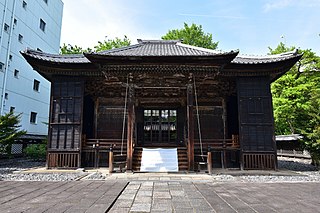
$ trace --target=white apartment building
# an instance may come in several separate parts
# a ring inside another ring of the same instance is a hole
[[[25,60],[19,52],[28,48],[51,53],[59,53],[59,51],[62,20],[63,4],[62,0],[0,0],[0,22],[1,26],[0,43],[0,115],[13,111],[18,114],[21,113],[21,128],[27,131],[30,138],[47,135],[48,129],[47,125],[48,121],[50,97],[50,83],[35,71],[32,68]]]

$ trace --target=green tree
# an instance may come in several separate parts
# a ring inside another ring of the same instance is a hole
[[[183,43],[195,46],[211,49],[216,49],[218,45],[218,42],[214,42],[211,33],[205,33],[202,28],[202,25],[191,24],[191,26],[190,26],[186,23],[184,23],[184,28],[180,29],[177,29],[169,30],[166,35],[162,36],[162,39],[167,40],[182,40]]]
[[[90,48],[84,49],[83,48],[76,45],[73,45],[75,46],[69,44],[67,45],[64,43],[62,47],[60,47],[60,53],[63,54],[81,54],[85,52],[91,52],[92,50]]]
[[[1,116],[0,117],[0,152],[10,154],[10,148],[12,143],[21,136],[25,134],[27,132],[25,131],[19,130],[20,124],[19,126],[20,120],[20,116],[22,115],[15,115],[11,112]]]
[[[110,39],[102,41],[104,42],[98,41],[98,43],[92,50],[91,48],[83,49],[82,47],[75,45],[74,46],[69,44],[70,45],[63,44],[62,48],[61,46],[60,49],[60,53],[63,54],[80,54],[93,51],[97,52],[111,49],[118,48],[126,46],[129,46],[131,42],[127,37],[125,35],[123,39],[117,37],[114,39]]]
[[[300,53],[303,53],[303,57],[284,75],[272,83],[271,87],[273,98],[273,102],[276,134],[300,134],[304,136],[303,145],[307,150],[309,150],[315,163],[320,163],[320,157],[320,95],[320,57],[309,49],[305,50],[299,50]],[[286,47],[284,43],[280,43],[275,49],[269,48],[271,54],[277,54],[294,50],[296,47]]]
[[[94,49],[97,52],[111,49],[123,47],[128,46],[132,43],[131,42],[127,37],[128,36],[124,36],[123,40],[117,37],[114,39],[110,39],[102,41],[104,42],[98,41],[98,45],[95,46]]]

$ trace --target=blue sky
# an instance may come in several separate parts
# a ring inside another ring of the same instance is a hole
[[[304,49],[311,49],[320,55],[320,0],[241,0],[170,0],[93,0],[64,0],[64,10],[61,43],[77,45],[84,47],[92,47],[107,36],[109,38],[128,36],[134,44],[138,38],[145,39],[159,39],[171,29],[182,28],[184,22],[202,25],[205,32],[212,33],[215,41],[219,41],[218,49],[227,50],[239,49],[241,54],[264,55],[268,53],[268,47],[276,47],[279,42],[283,42],[290,46],[295,46]]]

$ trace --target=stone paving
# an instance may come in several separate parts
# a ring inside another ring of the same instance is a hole
[[[231,181],[221,182],[208,175],[202,174],[113,174],[103,181],[84,180],[67,182],[19,181],[0,181],[0,212],[85,212],[180,212],[275,212],[320,212],[320,182],[310,182],[254,183],[242,182],[236,179]]]
[[[320,212],[320,183],[265,183],[209,182],[171,181],[132,181],[122,193],[109,212],[181,212],[185,213],[190,212],[285,212]]]
[[[127,182],[113,181],[104,182],[98,181],[84,181],[62,182],[22,182],[18,181],[14,182],[6,181],[0,181],[0,213],[9,212],[29,212],[33,213],[48,212],[56,213],[65,212],[72,212],[76,213],[85,212],[95,212],[93,213],[105,212],[109,209],[127,184]]]

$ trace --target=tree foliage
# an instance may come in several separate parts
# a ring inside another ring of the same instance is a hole
[[[311,152],[314,160],[319,162],[320,158],[320,57],[309,49],[305,50],[299,50],[300,53],[303,53],[303,57],[299,60],[295,66],[290,69],[287,73],[273,83],[271,87],[272,91],[275,122],[276,134],[300,134],[304,136],[304,147]],[[293,50],[296,48],[294,47],[287,47],[281,42],[275,49],[269,48],[271,54],[277,54]]]
[[[114,39],[110,39],[102,41],[104,42],[98,41],[98,43],[92,50],[91,48],[83,49],[82,47],[75,45],[74,46],[69,44],[68,45],[64,44],[62,45],[64,46],[60,47],[60,53],[63,54],[80,54],[88,52],[93,52],[91,51],[97,52],[111,49],[118,48],[126,46],[129,46],[131,42],[127,37],[125,35],[123,39],[117,37]]]
[[[24,150],[25,155],[29,158],[36,160],[44,160],[46,159],[47,149],[47,144],[45,143],[41,143],[43,144],[32,144],[26,147]]]
[[[169,30],[166,35],[162,36],[162,39],[167,40],[182,40],[184,44],[187,44],[200,47],[211,49],[216,49],[218,45],[218,42],[214,42],[211,33],[205,33],[202,28],[202,25],[191,24],[190,26],[186,23],[184,23],[184,28],[180,29],[177,29]]]
[[[74,46],[70,44],[66,45],[65,42],[61,48],[60,46],[60,53],[63,54],[80,54],[86,52],[91,52],[92,50],[90,48],[84,49],[83,48],[76,45],[74,45]]]
[[[9,151],[10,148],[12,143],[21,136],[25,134],[27,132],[19,130],[20,124],[19,126],[20,120],[20,115],[15,115],[14,116],[13,111],[2,116],[0,116],[0,152],[10,154]]]
[[[124,36],[123,40],[117,37],[114,39],[110,39],[102,41],[104,42],[98,41],[98,46],[97,44],[94,48],[95,52],[97,52],[111,49],[123,47],[128,46],[132,43],[131,42],[127,37],[128,36]]]

